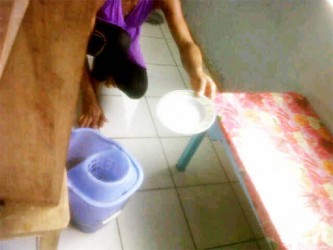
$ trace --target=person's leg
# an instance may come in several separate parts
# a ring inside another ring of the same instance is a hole
[[[90,39],[87,52],[95,56],[91,72],[87,71],[84,72],[81,85],[84,97],[82,115],[79,122],[79,126],[90,127],[101,127],[105,121],[105,117],[98,102],[96,91],[98,83],[112,78],[116,86],[127,94],[130,98],[139,98],[143,96],[147,88],[147,74],[146,70],[133,62],[129,59],[128,52],[131,43],[131,39],[127,33],[119,27],[104,23],[96,22],[95,31]]]
[[[93,74],[98,80],[104,80],[107,76],[112,78],[114,84],[127,95],[131,98],[137,99],[143,96],[147,89],[148,81],[146,69],[135,63],[129,57],[128,52],[131,43],[131,39],[127,32],[118,27],[113,26],[111,27],[101,25],[100,30],[107,29],[105,33],[106,40],[110,40],[105,47],[103,52],[95,57],[94,69]]]
[[[104,83],[106,87],[117,87],[129,97],[133,99],[137,99],[142,97],[145,93],[147,89],[148,85],[148,78],[146,69],[134,63],[130,60],[119,60],[117,64],[112,67],[112,73],[110,77]]]
[[[130,60],[125,58],[125,59],[120,61],[120,63],[113,68],[115,69],[112,76],[118,88],[124,92],[127,96],[133,99],[138,99],[142,97],[145,93],[147,89],[148,85],[148,80],[147,73],[146,69],[134,63]]]

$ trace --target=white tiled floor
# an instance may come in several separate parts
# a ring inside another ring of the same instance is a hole
[[[37,246],[36,238],[32,237],[21,237],[23,238],[18,238],[11,240],[1,240],[0,243],[0,250],[17,250],[22,249],[31,250],[35,250]]]
[[[158,121],[155,115],[155,108],[159,98],[168,91],[185,88],[188,84],[188,78],[184,73],[175,44],[166,25],[156,26],[145,24],[141,40],[144,54],[146,58],[150,85],[145,97],[139,100],[130,100],[119,91],[103,87],[100,91],[101,104],[109,121],[101,130],[103,134],[116,140],[129,150],[137,159],[141,163],[145,176],[144,182],[139,191],[135,193],[119,216],[102,229],[92,234],[82,233],[71,226],[62,232],[60,241],[59,250],[131,250],[218,249],[222,250],[239,249],[266,249],[260,232],[232,169],[223,152],[223,147],[217,142],[212,142],[206,137],[189,165],[187,171],[181,173],[176,171],[175,164],[189,138],[174,134],[166,130]],[[0,250],[21,249],[28,250],[37,248],[35,238],[24,238],[15,240],[0,242]]]

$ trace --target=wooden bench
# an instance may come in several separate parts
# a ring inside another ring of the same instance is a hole
[[[86,46],[96,12],[104,0],[87,1],[31,0],[1,0],[0,7],[0,139],[0,240],[23,236],[39,236],[38,248],[44,250],[56,250],[60,231],[68,226],[69,219],[69,211],[65,165],[68,145],[84,63]]]
[[[4,204],[0,206],[0,240],[11,239],[15,237],[37,236],[38,242],[37,249],[44,250],[54,250],[58,249],[58,241],[60,236],[61,230],[65,229],[68,226],[70,218],[68,198],[67,177],[66,178],[67,172],[64,172],[64,180],[62,185],[60,201],[58,205],[32,205],[26,202],[22,202],[8,201]]]
[[[260,223],[266,237],[273,249],[299,249],[324,250],[333,249],[333,138],[314,111],[305,97],[295,93],[222,93],[217,96],[215,103],[218,119],[217,124],[208,131],[216,137],[217,131],[233,163],[234,169]],[[193,136],[178,162],[177,167],[180,171],[184,171],[189,161],[205,135],[204,133]]]

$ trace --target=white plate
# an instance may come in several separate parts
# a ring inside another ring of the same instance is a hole
[[[159,119],[166,128],[176,133],[181,134],[190,135],[200,133],[208,129],[212,124],[215,120],[216,116],[213,103],[207,97],[203,96],[197,97],[194,91],[186,90],[177,90],[168,93],[161,98],[158,103],[156,111]]]

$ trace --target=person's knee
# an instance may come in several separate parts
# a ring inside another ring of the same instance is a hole
[[[148,86],[148,82],[147,75],[146,71],[142,71],[132,72],[130,79],[127,80],[127,84],[123,84],[122,88],[119,86],[124,93],[129,97],[133,99],[138,99],[142,97],[143,97],[147,90]]]
[[[148,78],[146,69],[127,59],[123,61],[123,64],[115,65],[116,69],[113,76],[118,88],[122,91],[129,97],[133,99],[138,99],[144,96],[147,90],[148,86]]]
[[[147,90],[147,85],[146,83],[144,84],[139,84],[133,87],[129,88],[124,91],[127,96],[132,99],[138,99],[143,97]]]

